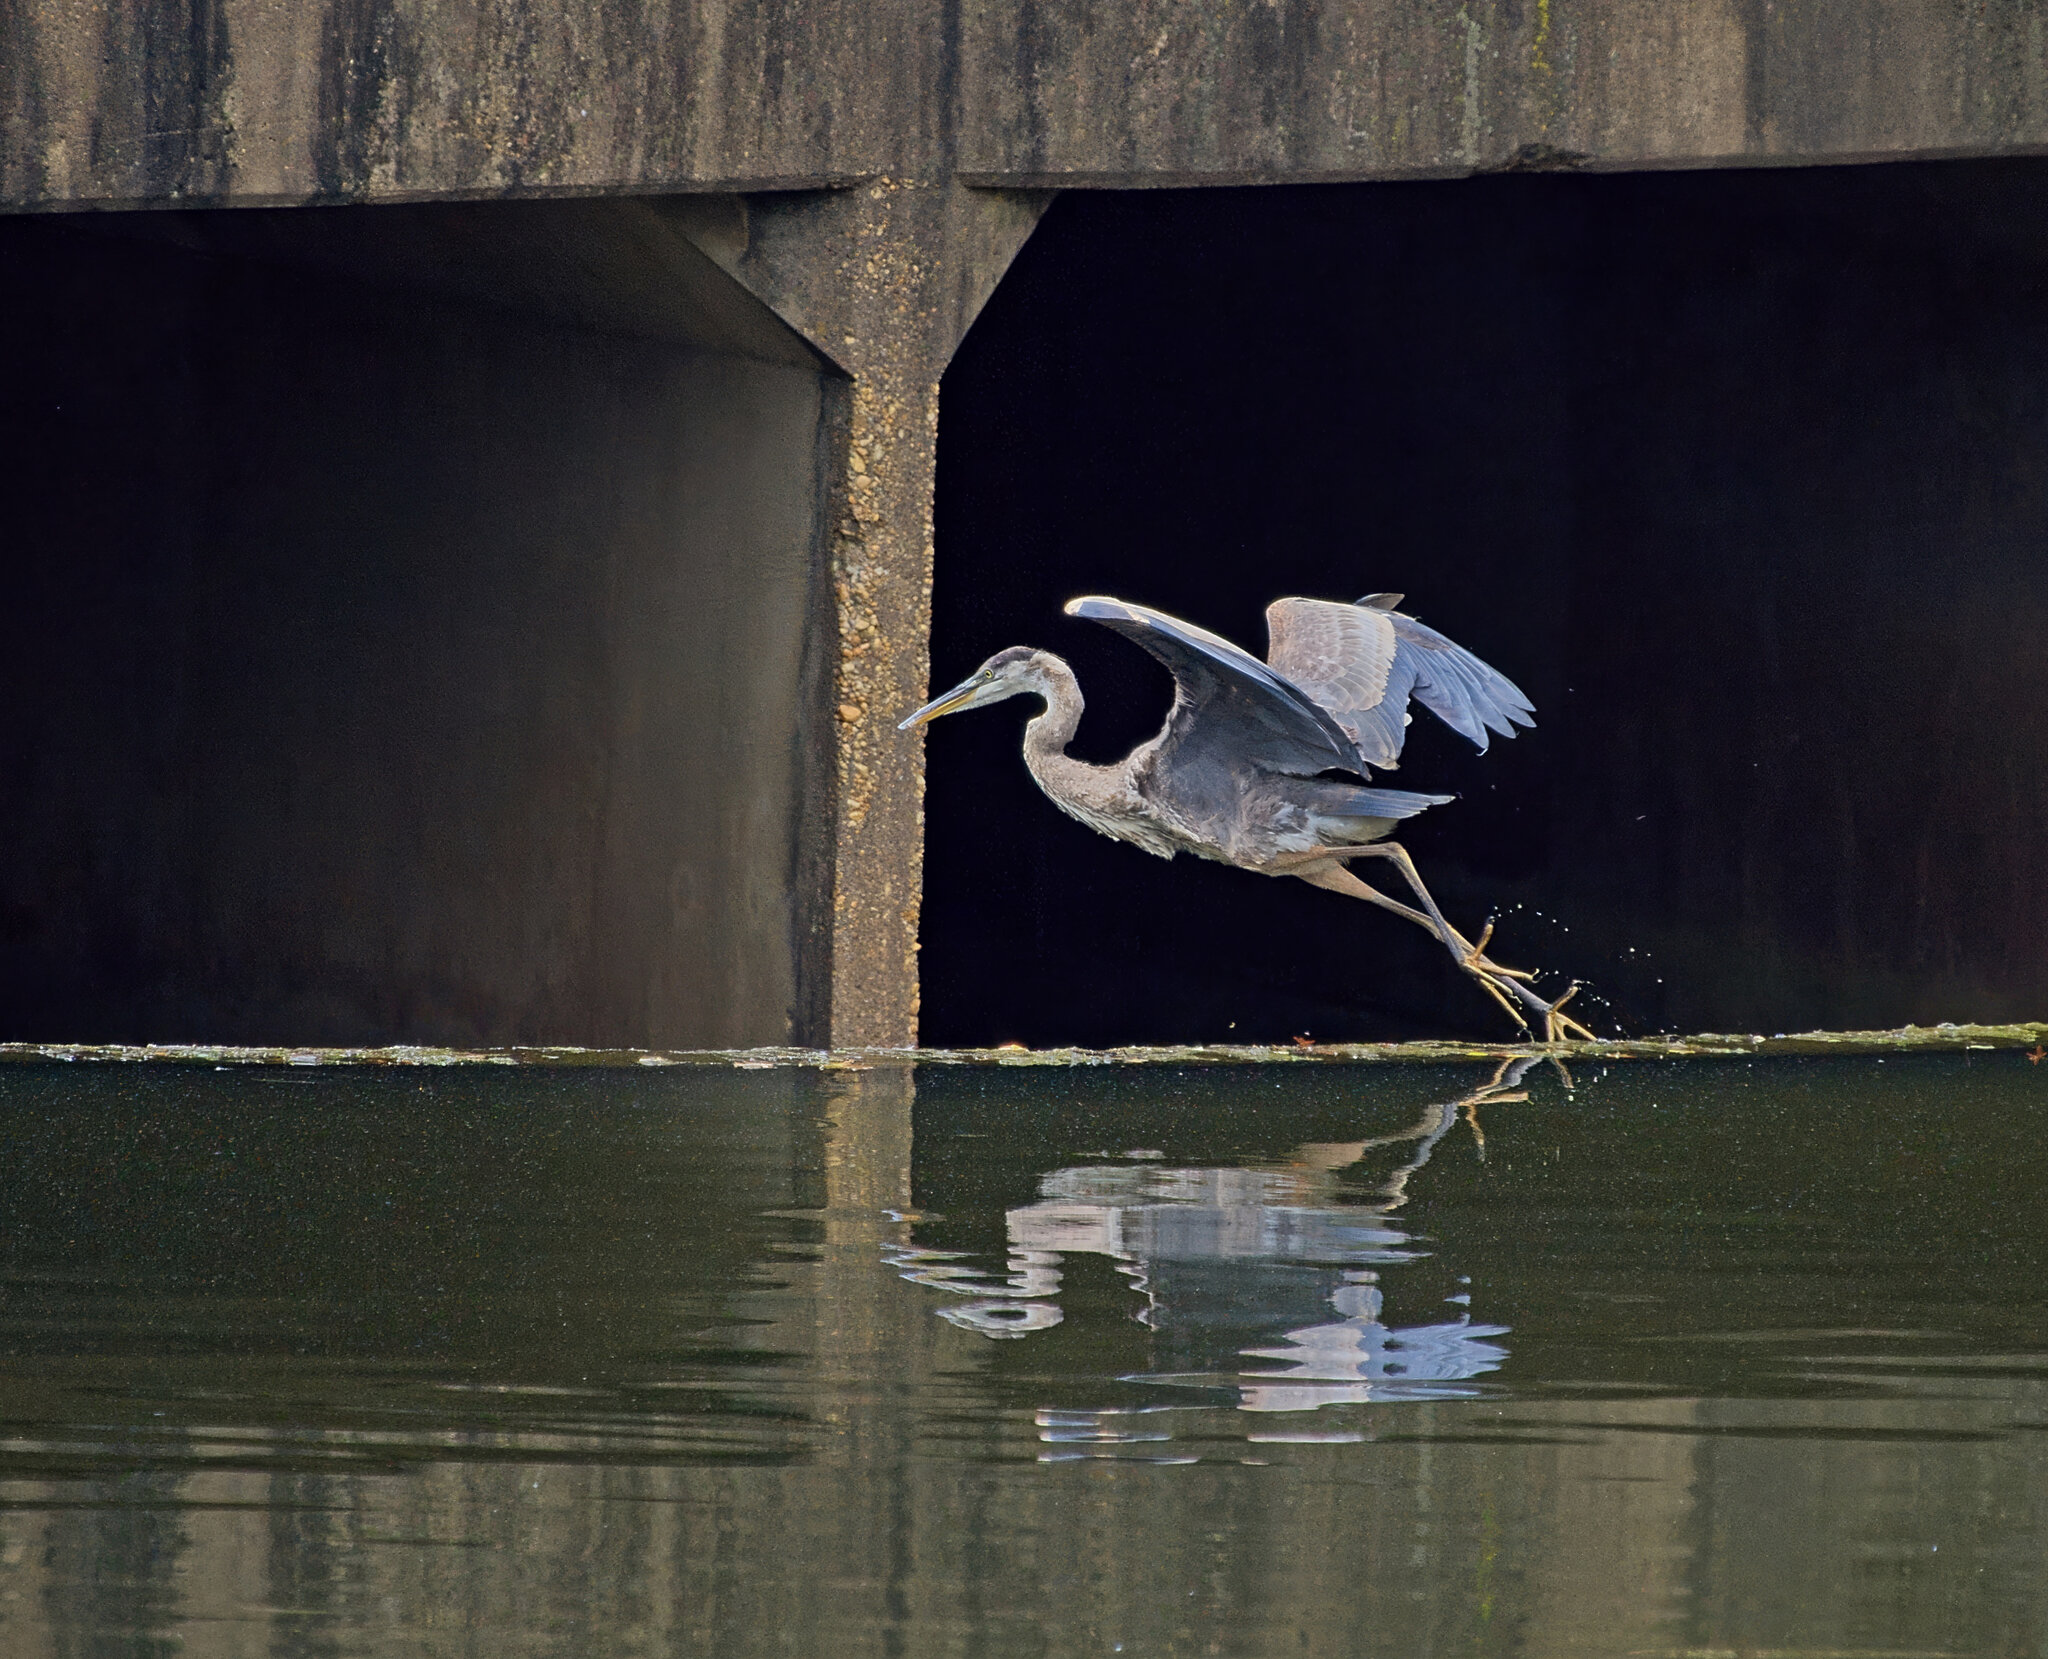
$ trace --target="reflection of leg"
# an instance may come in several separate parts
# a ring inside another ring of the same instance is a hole
[[[1480,1105],[1526,1102],[1530,1095],[1518,1085],[1542,1056],[1530,1055],[1500,1057],[1489,1079],[1454,1101],[1430,1106],[1411,1128],[1350,1143],[1306,1143],[1296,1148],[1281,1168],[1296,1180],[1296,1202],[1311,1206],[1321,1203],[1327,1190],[1316,1178],[1333,1175],[1360,1162],[1369,1150],[1402,1143],[1421,1142],[1413,1159],[1396,1169],[1377,1190],[1383,1199],[1382,1214],[1398,1208],[1407,1201],[1406,1183],[1429,1159],[1431,1152],[1461,1114],[1472,1131],[1481,1161],[1485,1156],[1485,1137],[1476,1112]],[[1552,1062],[1563,1073],[1563,1065],[1552,1056]]]
[[[1478,1107],[1483,1104],[1526,1102],[1529,1098],[1527,1091],[1515,1088],[1537,1060],[1534,1055],[1517,1058],[1503,1058],[1487,1083],[1460,1100],[1464,1118],[1471,1130],[1480,1159],[1485,1159],[1485,1135],[1478,1117]]]

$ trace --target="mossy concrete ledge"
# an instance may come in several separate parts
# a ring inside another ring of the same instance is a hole
[[[1884,1056],[1903,1054],[2048,1049],[2048,1022],[2018,1024],[1909,1026],[1887,1031],[1820,1031],[1771,1035],[1713,1033],[1544,1045],[1437,1041],[1337,1044],[1143,1046],[1101,1050],[1070,1048],[1039,1049],[776,1048],[657,1051],[544,1046],[479,1049],[416,1047],[342,1048],[0,1043],[0,1063],[78,1062],[230,1066],[665,1068],[851,1070],[910,1065],[1037,1067],[1239,1064],[1436,1064],[1540,1056],[1580,1062],[1774,1056]]]

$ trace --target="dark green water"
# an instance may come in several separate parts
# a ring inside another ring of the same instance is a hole
[[[1485,1091],[1493,1068],[969,1069],[901,1073],[0,1067],[0,1655],[426,1655],[2044,1655],[2048,1645],[2048,1067],[1990,1052],[1961,1058],[1620,1065],[1567,1089],[1547,1068]]]

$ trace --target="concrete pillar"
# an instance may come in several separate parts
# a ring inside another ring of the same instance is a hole
[[[847,190],[736,198],[673,198],[666,209],[687,236],[848,375],[822,506],[830,517],[828,615],[816,620],[832,647],[825,731],[806,746],[819,757],[831,800],[809,803],[814,823],[801,884],[814,916],[804,948],[798,1028],[833,1046],[906,1046],[916,1041],[918,928],[922,850],[922,733],[898,733],[896,721],[926,698],[933,550],[932,514],[940,376],[958,343],[1051,199],[1049,192],[976,191],[946,179],[884,178]]]

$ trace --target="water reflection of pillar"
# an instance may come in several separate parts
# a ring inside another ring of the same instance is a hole
[[[911,1180],[914,1071],[906,1065],[838,1074],[831,1080],[825,1112],[823,1245],[817,1270],[813,1385],[825,1437],[820,1456],[831,1491],[816,1495],[820,1523],[838,1536],[818,1558],[840,1562],[839,1584],[868,1606],[847,1609],[849,1625],[890,1630],[907,1618],[915,1507],[910,1486],[917,1389],[929,1375],[934,1319],[882,1263],[883,1245],[908,1243]]]
[[[822,1421],[834,1431],[823,1446],[827,1461],[841,1465],[862,1463],[870,1449],[863,1442],[877,1430],[876,1405],[905,1375],[913,1342],[930,1339],[924,1309],[883,1266],[883,1246],[908,1242],[911,1185],[913,1070],[905,1065],[834,1074],[828,1084],[824,1115],[824,1183],[823,1236],[811,1308],[815,1324],[813,1380]]]
[[[183,1474],[139,1469],[91,1480],[11,1483],[9,1526],[0,1536],[0,1557],[9,1604],[0,1620],[0,1647],[11,1657],[96,1651],[100,1642],[136,1643],[136,1651],[151,1651],[179,1619],[190,1569],[189,1540],[176,1512],[189,1481]],[[38,1515],[34,1506],[45,1500],[51,1508]]]
[[[1685,1399],[1610,1401],[1556,1410],[1556,1416],[1577,1421],[1550,1447],[1540,1515],[1527,1559],[1529,1655],[1571,1656],[1593,1650],[1636,1651],[1668,1646],[1688,1601],[1692,1519],[1696,1498],[1692,1432],[1700,1420],[1700,1402]]]
[[[831,1073],[827,1088],[825,1162],[828,1238],[833,1228],[859,1224],[862,1213],[888,1230],[870,1233],[870,1242],[901,1241],[907,1236],[904,1224],[889,1220],[885,1212],[906,1213],[910,1204],[914,1067],[891,1065]],[[889,1281],[871,1272],[867,1277],[878,1284]],[[880,1258],[870,1251],[870,1266]]]

